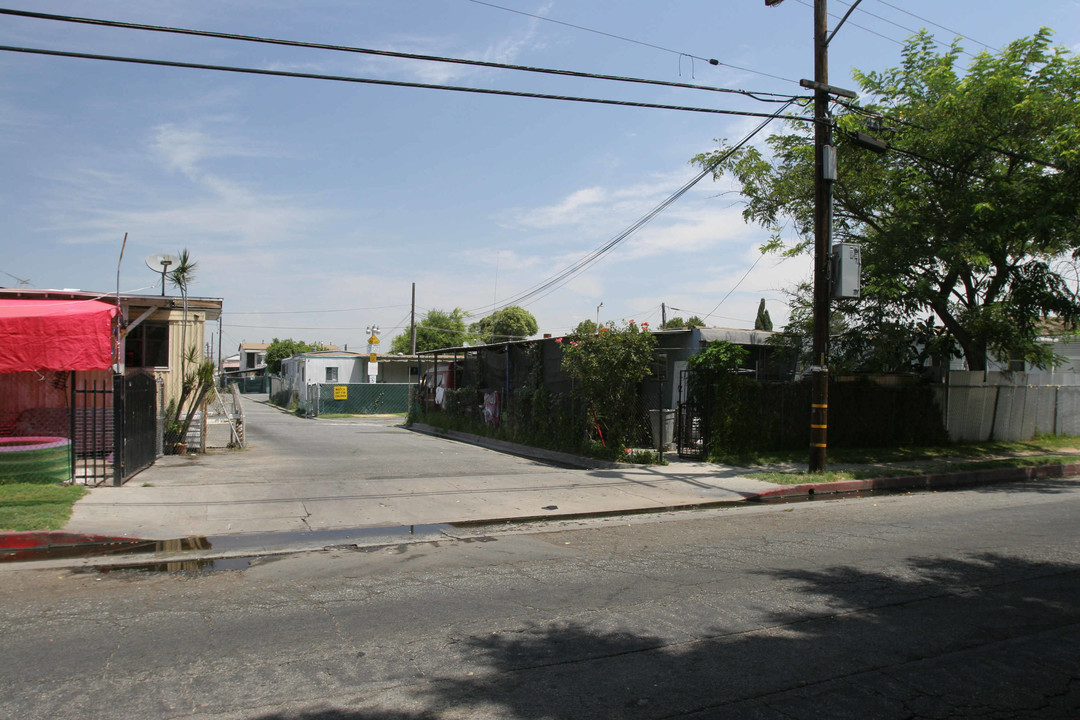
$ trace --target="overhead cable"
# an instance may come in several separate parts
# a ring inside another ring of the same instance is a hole
[[[787,82],[798,83],[798,80],[792,79],[722,62],[712,58],[706,58],[623,36],[594,29],[515,9],[502,6],[481,0],[468,0],[476,4],[501,10],[595,34],[659,50],[680,56],[703,61],[713,65],[725,66],[733,69]]]
[[[0,14],[13,16],[136,30],[295,47],[372,55],[386,57],[502,69],[583,78],[700,90],[741,95],[762,101],[782,102],[789,99],[791,95],[717,87],[695,84],[599,74],[576,71],[516,65],[496,62],[420,54],[254,36],[238,34],[116,21],[0,8]]]
[[[706,176],[766,127],[772,120],[780,118],[790,102],[760,124],[740,141],[670,196],[647,213],[630,226],[602,246],[594,250],[578,261],[540,283],[529,288],[517,295],[494,306],[482,306],[471,312],[491,307],[493,311],[513,305],[531,304],[545,297],[588,268],[648,223],[681,197]]]
[[[921,21],[951,33],[955,36],[969,40],[984,47],[996,51],[1000,49],[982,42],[964,33],[959,32],[934,22],[926,18],[911,12],[899,6],[884,0],[876,0],[881,4],[908,15]]]
[[[745,280],[764,256],[764,253],[761,253],[750,267],[744,274],[736,284],[735,284],[712,310],[712,311],[703,317],[702,319],[706,319],[713,315],[716,311],[727,299]]]
[[[502,90],[375,79],[352,76],[343,76],[196,63],[97,54],[10,46],[0,46],[0,51],[155,66],[195,69],[258,75],[332,81],[385,86],[440,90],[480,94],[631,107],[670,110],[745,117],[774,118],[774,114],[758,112],[730,110],[627,101]],[[793,117],[789,119],[813,123],[813,117]]]

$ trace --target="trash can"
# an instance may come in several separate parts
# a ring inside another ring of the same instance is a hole
[[[654,447],[666,451],[670,450],[673,445],[676,409],[665,409],[663,410],[649,410],[650,423],[654,441]]]

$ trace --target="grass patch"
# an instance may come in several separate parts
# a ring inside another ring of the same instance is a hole
[[[76,485],[66,486],[16,483],[0,485],[0,530],[6,531],[61,530],[70,518],[74,503],[88,491],[85,487]]]
[[[811,483],[823,483],[857,479],[870,479],[886,477],[899,477],[937,473],[959,472],[1012,467],[1032,467],[1059,464],[1068,459],[1060,456],[1025,456],[1023,457],[999,458],[967,462],[945,462],[896,467],[858,469],[817,473],[811,473],[800,471],[775,471],[747,473],[747,477],[776,484],[789,485]]]
[[[933,461],[963,459],[989,459],[1003,455],[1024,455],[1056,453],[1080,448],[1080,437],[1070,436],[1039,436],[1029,441],[1019,442],[995,442],[947,445],[926,447],[860,448],[829,448],[828,459],[830,463],[859,464]],[[807,462],[808,450],[743,453],[709,458],[711,462],[724,464],[747,466]]]

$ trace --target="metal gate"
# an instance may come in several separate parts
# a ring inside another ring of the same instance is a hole
[[[89,379],[79,378],[77,372],[71,387],[72,395],[70,409],[70,431],[73,473],[73,480],[81,484],[97,486],[114,479],[114,460],[116,452],[115,415],[114,401],[116,394],[114,381],[106,379]]]
[[[117,445],[121,463],[114,468],[114,484],[121,484],[138,472],[154,463],[157,452],[157,385],[153,375],[140,372],[116,377],[116,403],[120,429]]]
[[[678,389],[679,399],[676,431],[678,456],[686,458],[705,458],[708,441],[708,429],[707,425],[709,414],[708,409],[691,396],[689,389],[692,371],[688,370],[681,370]]]
[[[136,473],[153,463],[156,457],[156,408],[157,400],[155,379],[147,373],[136,373],[129,376],[115,376],[110,380],[78,380],[72,383],[70,426],[73,480],[81,484],[97,486],[110,481],[115,485],[120,485]]]

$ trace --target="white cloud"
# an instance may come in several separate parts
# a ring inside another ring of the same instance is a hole
[[[267,155],[266,151],[258,151],[239,139],[210,135],[196,126],[183,127],[170,123],[155,126],[150,148],[165,167],[171,170],[178,170],[193,180],[197,180],[201,172],[201,165],[205,160],[232,157],[258,157]]]
[[[581,189],[573,192],[561,201],[553,205],[531,209],[523,209],[513,210],[508,213],[507,221],[510,226],[516,225],[527,228],[541,229],[564,225],[578,224],[586,221],[590,215],[597,213],[599,205],[610,197],[605,189],[594,187]]]

